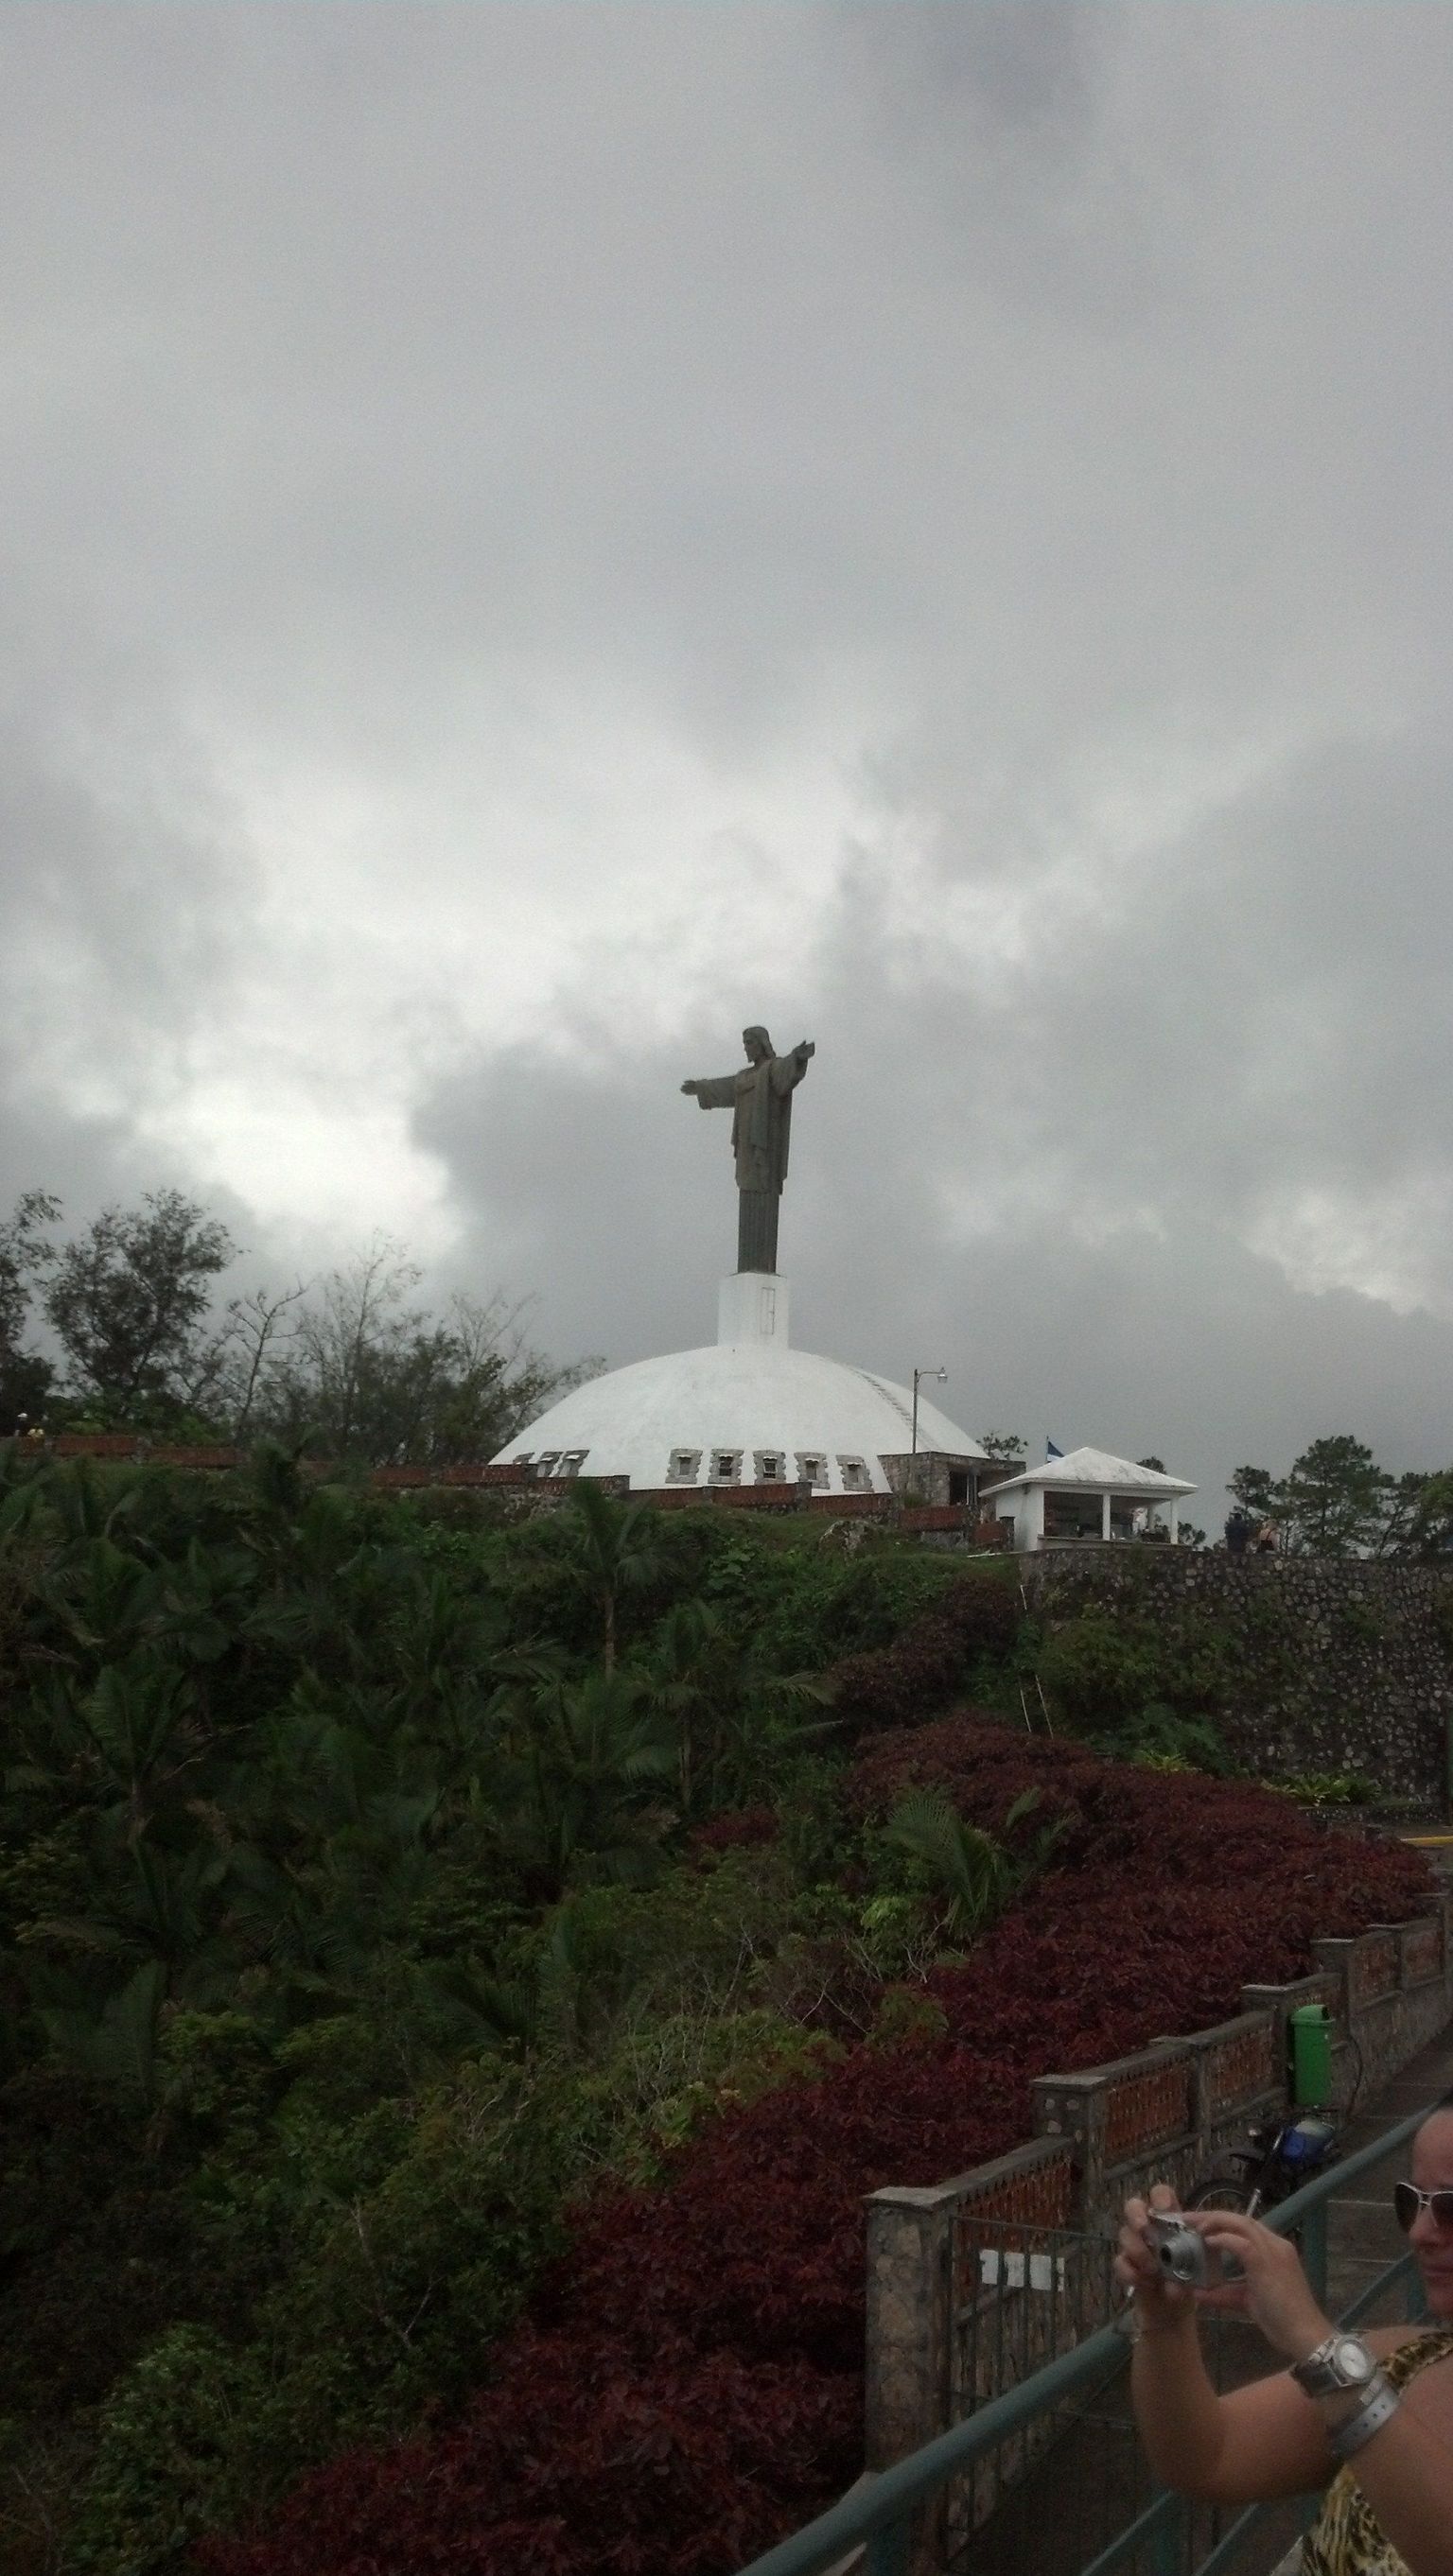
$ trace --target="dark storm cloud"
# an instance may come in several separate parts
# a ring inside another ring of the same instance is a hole
[[[12,971],[5,1168],[85,1195],[193,1173],[274,1231],[458,1230],[453,1271],[541,1291],[548,1338],[620,1357],[706,1335],[734,1224],[724,1130],[677,1094],[682,1074],[726,1068],[744,1018],[818,1038],[783,1233],[803,1340],[896,1369],[944,1356],[965,1416],[1171,1454],[1202,1474],[1345,1422],[1412,1461],[1453,1454],[1444,1398],[1453,1262],[1449,1001],[1449,277],[1453,32],[1443,14],[1401,8],[921,7],[898,7],[13,11],[0,25],[0,211],[17,255],[0,281],[5,879],[0,918]]]

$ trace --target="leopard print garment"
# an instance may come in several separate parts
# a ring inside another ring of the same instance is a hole
[[[1302,2547],[1301,2576],[1408,2576],[1407,2563],[1385,2538],[1356,2481],[1353,2463],[1340,2468],[1327,2489],[1321,2510]],[[1453,2328],[1440,2328],[1401,2347],[1381,2365],[1394,2388],[1401,2390],[1424,2366],[1453,2354]]]

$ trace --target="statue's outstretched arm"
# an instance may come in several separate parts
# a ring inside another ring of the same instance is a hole
[[[785,1055],[774,1059],[772,1074],[773,1089],[780,1095],[788,1091],[804,1078],[808,1062],[815,1053],[815,1042],[803,1041]]]
[[[717,1078],[689,1079],[681,1083],[682,1094],[695,1095],[701,1108],[734,1107],[736,1098],[735,1076]]]

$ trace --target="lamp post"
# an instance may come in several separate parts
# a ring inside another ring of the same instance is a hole
[[[918,1439],[919,1386],[922,1381],[947,1382],[947,1370],[942,1367],[932,1369],[915,1367],[912,1373],[912,1430],[911,1453],[916,1459]]]

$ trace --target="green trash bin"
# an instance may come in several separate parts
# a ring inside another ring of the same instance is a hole
[[[1294,2106],[1301,2108],[1327,2105],[1332,2095],[1332,2021],[1326,2005],[1312,2004],[1297,2008],[1290,2014],[1289,2031],[1291,2089]]]

